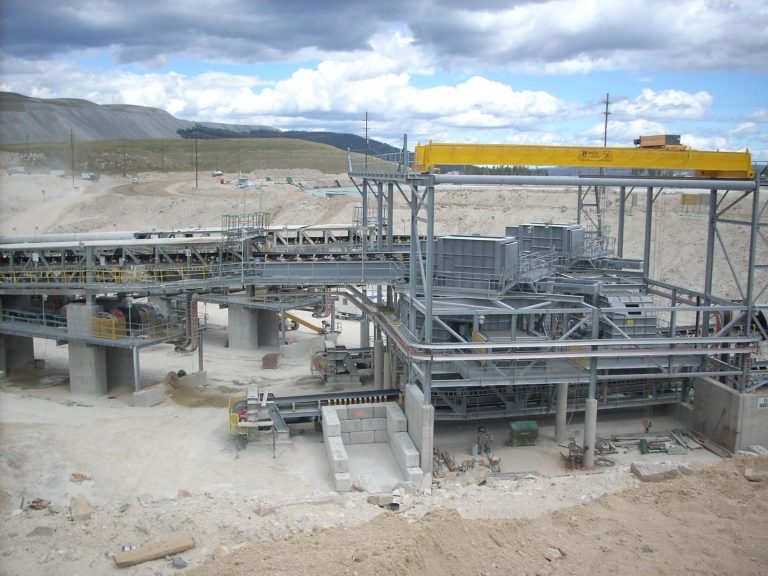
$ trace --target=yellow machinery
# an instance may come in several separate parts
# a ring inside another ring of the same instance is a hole
[[[286,319],[292,320],[298,324],[303,326],[316,333],[317,334],[321,335],[325,334],[325,329],[312,323],[305,320],[299,316],[289,312],[285,312]]]
[[[598,168],[625,168],[691,170],[699,177],[753,179],[754,175],[750,152],[697,151],[680,145],[660,145],[654,144],[644,144],[637,147],[595,147],[437,143],[416,146],[415,152],[414,169],[425,174],[438,165],[564,166]]]

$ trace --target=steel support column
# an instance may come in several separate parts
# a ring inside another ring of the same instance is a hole
[[[644,240],[643,263],[643,274],[646,280],[650,275],[650,265],[651,251],[652,231],[653,209],[654,200],[653,195],[654,187],[648,187],[646,191],[646,207],[645,230]]]
[[[621,186],[619,190],[619,203],[618,226],[618,233],[616,251],[616,256],[623,259],[624,239],[625,217],[626,195],[626,186]]]

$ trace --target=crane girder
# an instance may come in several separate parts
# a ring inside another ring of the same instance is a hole
[[[414,170],[423,173],[428,172],[438,165],[557,166],[600,168],[631,168],[681,170],[695,171],[696,176],[711,178],[729,178],[750,179],[754,177],[750,152],[699,151],[679,146],[652,148],[618,147],[595,147],[483,144],[431,143],[424,145],[417,145],[415,151]]]

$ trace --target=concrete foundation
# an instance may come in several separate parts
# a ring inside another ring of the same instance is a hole
[[[384,350],[383,369],[383,386],[387,388],[392,388],[392,370],[391,355],[389,350]]]
[[[79,342],[69,342],[69,353],[70,392],[75,395],[105,395],[108,390],[108,384],[106,354],[105,348],[100,346],[92,346]]]
[[[8,335],[0,335],[0,355],[3,359],[0,359],[0,370],[5,370],[6,374],[10,374],[15,370],[19,370],[33,367],[34,363],[34,341],[31,337]]]
[[[693,403],[679,405],[676,411],[676,417],[689,426],[731,451],[748,449],[753,445],[759,445],[768,448],[768,396],[752,394],[743,394],[710,378],[696,378]]]
[[[256,314],[258,329],[258,347],[280,346],[280,339],[279,329],[280,323],[278,313],[270,310],[258,310]]]
[[[586,400],[584,427],[584,436],[583,440],[584,454],[584,464],[585,468],[590,469],[594,467],[595,457],[596,428],[597,420],[597,399],[591,398]]]
[[[229,347],[234,349],[247,350],[253,350],[257,349],[259,344],[258,333],[258,310],[250,309],[237,305],[230,305],[228,308],[228,325]]]
[[[370,320],[367,315],[363,312],[360,322],[360,347],[366,347],[370,346]]]
[[[70,341],[68,346],[69,360],[70,392],[75,395],[105,395],[108,390],[108,383],[106,353],[105,347],[88,345],[82,342]],[[94,314],[94,307],[90,305],[70,304],[66,306],[67,314],[67,332],[74,335],[86,336],[91,334],[91,320]]]
[[[133,388],[135,383],[134,372],[133,351],[129,348],[116,348],[108,347],[105,349],[106,371],[107,384],[108,388],[127,386]]]
[[[559,444],[566,442],[567,432],[566,428],[567,424],[567,410],[568,384],[567,382],[557,384],[556,412],[555,431],[555,441]]]
[[[408,384],[405,389],[405,409],[408,425],[408,433],[420,455],[420,465],[426,479],[431,479],[433,459],[434,429],[434,407],[430,404],[425,405],[423,392],[415,384]]]
[[[373,363],[374,373],[373,390],[382,390],[384,387],[384,348],[382,339],[377,339],[374,343],[374,352]]]
[[[4,335],[0,335],[0,369],[9,374],[15,370],[27,369],[34,366],[34,349],[33,338],[24,336]],[[15,308],[24,309],[31,308],[31,297],[18,295],[4,295],[0,300],[0,305],[4,308],[11,309]]]

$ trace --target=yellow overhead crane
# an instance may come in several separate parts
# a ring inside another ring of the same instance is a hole
[[[417,145],[415,151],[414,170],[425,174],[437,165],[560,166],[599,168],[625,168],[691,170],[698,177],[752,179],[754,175],[750,152],[697,151],[681,145],[650,146],[641,144],[637,147],[595,147],[437,143],[430,142],[426,145]]]

